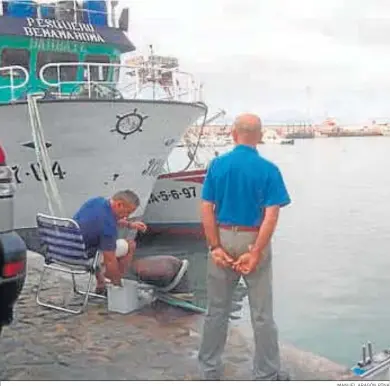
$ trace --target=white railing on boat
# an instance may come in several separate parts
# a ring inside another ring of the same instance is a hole
[[[3,78],[9,76],[9,83],[4,85],[0,85],[0,90],[9,89],[11,94],[10,97],[11,101],[15,101],[15,90],[25,87],[29,81],[29,74],[25,68],[21,66],[13,65],[15,66],[8,66],[0,67],[0,74]],[[14,82],[17,79],[19,79],[21,72],[25,78],[21,81]]]
[[[49,63],[42,67],[39,73],[41,82],[52,89],[56,89],[56,96],[62,98],[70,97],[75,98],[81,97],[93,99],[100,95],[105,99],[139,99],[174,100],[186,102],[197,102],[202,101],[202,85],[195,82],[193,75],[175,68],[168,69],[159,66],[123,64],[80,62],[64,62],[60,63]],[[78,68],[82,67],[84,72],[82,81],[74,80],[65,80],[61,75],[65,69],[72,67]],[[149,89],[153,95],[146,98],[144,92]],[[51,69],[50,80],[47,73]],[[109,77],[113,81],[102,80]],[[108,77],[109,70],[114,71]],[[72,91],[68,91],[71,86],[74,86]]]

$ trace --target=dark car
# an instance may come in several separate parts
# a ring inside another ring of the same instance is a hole
[[[11,168],[6,163],[6,158],[4,150],[0,144],[0,335],[3,326],[8,325],[13,321],[13,308],[23,288],[26,275],[26,269],[27,249],[23,240],[13,229],[13,205],[14,187]]]

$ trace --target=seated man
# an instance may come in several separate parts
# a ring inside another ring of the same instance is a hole
[[[99,267],[96,277],[97,282],[96,293],[101,294],[105,294],[105,276],[115,285],[120,285],[122,279],[126,274],[131,264],[136,245],[133,240],[118,239],[117,226],[138,230],[143,232],[147,229],[145,224],[141,222],[131,222],[126,219],[138,208],[140,202],[139,198],[132,190],[126,190],[115,193],[111,198],[98,197],[92,198],[85,202],[77,212],[73,218],[79,225],[87,248],[91,257],[99,250],[102,252],[105,271],[103,272]]]

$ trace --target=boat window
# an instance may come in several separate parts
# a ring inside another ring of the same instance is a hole
[[[90,79],[93,81],[107,81],[108,79],[109,67],[107,66],[99,66],[95,65],[97,66],[90,66]],[[92,63],[98,63],[109,64],[111,59],[107,56],[103,55],[87,55],[85,59],[85,62]],[[85,81],[86,79],[87,81],[88,77],[87,69],[85,69],[84,75]]]
[[[52,63],[66,63],[79,62],[78,56],[75,54],[63,52],[52,52],[42,51],[38,53],[36,70],[38,77],[41,68],[47,64]],[[47,68],[44,72],[44,78],[47,80],[58,80],[62,82],[69,82],[77,80],[77,65],[71,66],[60,66],[59,74],[56,66],[51,67]]]
[[[4,67],[17,65],[25,68],[29,73],[30,63],[30,53],[27,49],[23,49],[6,48],[2,50],[1,57],[1,63],[0,67]],[[14,71],[14,76],[23,76],[23,73]]]

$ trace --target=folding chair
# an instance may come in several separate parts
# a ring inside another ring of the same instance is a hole
[[[92,279],[98,267],[100,254],[98,252],[91,256],[88,253],[78,224],[72,219],[56,217],[38,213],[36,218],[40,240],[43,245],[44,255],[45,261],[39,283],[36,298],[37,303],[42,306],[75,314],[80,314],[85,310],[90,296],[106,299],[105,296],[91,292]],[[77,310],[58,306],[52,303],[43,302],[40,298],[40,294],[46,270],[52,270],[70,274],[72,276],[73,288],[73,292],[85,296],[81,307]],[[81,275],[90,274],[86,291],[82,291],[77,288],[75,275]]]

